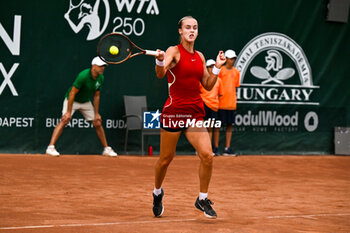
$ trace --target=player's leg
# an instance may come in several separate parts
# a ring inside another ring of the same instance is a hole
[[[95,129],[97,135],[103,147],[104,148],[108,146],[108,145],[105,134],[101,121],[94,121],[92,122]]]
[[[226,136],[225,142],[225,146],[226,148],[230,148],[231,144],[232,132],[232,124],[228,124],[226,127],[225,137]]]
[[[218,120],[218,112],[213,110],[205,105],[205,103],[204,102],[204,106],[206,114],[204,118],[204,120],[207,120],[214,121]],[[208,126],[210,127],[207,128],[209,135],[211,144],[213,141],[213,136],[214,130],[213,132],[213,127]],[[214,144],[217,148],[218,146],[218,141],[216,146],[214,141]]]
[[[153,212],[155,217],[159,217],[163,214],[164,210],[162,201],[164,194],[164,192],[161,186],[165,177],[167,169],[174,157],[176,149],[176,145],[180,135],[181,131],[174,132],[170,132],[163,129],[161,129],[160,152],[160,156],[155,166],[155,185],[153,193]]]
[[[195,205],[199,210],[203,211],[205,216],[211,218],[216,218],[217,214],[216,213],[211,206],[212,202],[208,198],[208,193],[209,185],[212,173],[213,161],[213,157],[212,148],[208,132],[204,127],[199,128],[188,128],[185,133],[186,137],[188,140],[196,150],[200,159],[199,175],[200,181],[200,189],[199,196],[196,201]]]
[[[196,150],[200,159],[199,177],[200,179],[200,192],[205,193],[209,192],[208,191],[209,184],[211,177],[212,171],[213,157],[212,148],[208,132],[207,131],[204,127],[198,128],[193,128],[191,127],[187,129],[185,133],[186,137],[191,144]]]
[[[117,153],[109,146],[108,145],[104,130],[101,121],[93,121],[93,125],[95,129],[97,135],[104,149],[102,154],[104,155],[113,157],[117,156]]]
[[[55,145],[55,144],[58,139],[62,133],[64,128],[66,124],[63,123],[63,121],[60,121],[55,128],[51,137],[50,143],[46,150],[46,154],[53,156],[58,156],[61,154],[56,150]]]
[[[90,101],[88,102],[79,104],[79,110],[87,121],[91,121],[95,129],[97,135],[104,149],[103,154],[104,155],[115,157],[117,155],[111,147],[109,147],[107,141],[103,127],[101,118],[97,119],[96,120],[95,115],[94,108],[91,102]]]
[[[208,127],[207,129],[209,134],[210,142],[212,142],[213,134],[213,128],[212,127]]]
[[[51,137],[50,144],[48,145],[55,145],[58,139],[62,133],[64,128],[65,127],[67,123],[61,120],[60,121],[55,128]]]
[[[160,156],[155,166],[155,188],[158,189],[161,187],[163,181],[166,174],[167,169],[169,165],[173,159],[175,154],[176,148],[177,143],[181,133],[181,131],[174,132],[170,132],[163,129],[161,129],[160,148]]]
[[[220,130],[220,128],[214,128],[214,152],[215,156],[219,156],[220,155],[219,146]],[[223,126],[224,125],[226,121],[224,111],[225,113],[225,110],[219,109],[217,113],[217,120],[221,121],[221,125]]]
[[[213,128],[214,145],[214,151],[213,151],[215,155],[216,156],[220,155],[219,150],[219,142],[220,132],[220,128]]]
[[[231,148],[232,130],[232,125],[234,124],[235,120],[235,111],[233,110],[226,110],[225,112],[227,121],[226,122],[225,143],[225,148],[224,155],[236,156],[236,155],[235,151]]]
[[[55,145],[57,141],[62,133],[65,127],[69,122],[70,119],[68,120],[62,117],[61,120],[60,121],[55,128],[52,134],[51,138],[50,143],[45,153],[53,156],[59,156],[59,154],[55,148]],[[67,112],[67,110],[68,102],[66,98],[63,103],[62,114],[62,116]],[[76,107],[73,102],[73,104],[71,116],[73,116],[73,115],[75,111],[75,107]]]

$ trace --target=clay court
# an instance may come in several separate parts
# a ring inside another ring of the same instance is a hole
[[[216,204],[212,205],[218,214],[217,220],[210,220],[194,207],[199,185],[198,174],[199,159],[195,156],[177,156],[170,166],[163,186],[165,191],[164,202],[165,211],[161,218],[152,217],[153,168],[158,156],[121,156],[114,158],[99,156],[65,155],[58,158],[38,154],[32,155],[1,154],[0,159],[0,232],[23,233],[112,232],[296,232],[350,232],[350,157],[342,156],[258,156],[214,157],[214,170],[208,197]]]

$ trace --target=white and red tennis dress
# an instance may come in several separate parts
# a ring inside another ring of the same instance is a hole
[[[167,75],[169,90],[169,95],[162,111],[161,122],[163,123],[163,127],[168,125],[168,128],[176,129],[181,128],[176,124],[166,124],[170,121],[187,121],[187,119],[203,120],[205,113],[202,99],[200,95],[200,81],[203,76],[203,63],[201,58],[197,52],[191,53],[186,50],[180,43],[177,47],[178,47],[180,54],[180,59],[176,66],[167,71]]]

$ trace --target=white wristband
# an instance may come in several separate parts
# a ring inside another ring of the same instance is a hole
[[[218,75],[219,74],[221,69],[216,68],[216,67],[214,64],[212,71],[212,72],[214,75]]]
[[[157,59],[156,60],[156,65],[159,66],[163,67],[165,64],[164,60],[162,61],[161,61]]]

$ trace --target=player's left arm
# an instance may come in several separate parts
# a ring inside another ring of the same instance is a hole
[[[206,61],[203,54],[200,52],[198,52],[202,60],[204,72],[203,71],[203,76],[201,80],[201,83],[204,88],[209,91],[212,89],[215,84],[216,83],[218,74],[214,74],[213,72],[209,73],[207,70],[206,65]],[[226,59],[224,55],[223,51],[219,51],[219,52],[216,59],[216,63],[214,66],[218,69],[220,69],[222,65],[226,62]],[[214,71],[214,68],[213,69]]]

